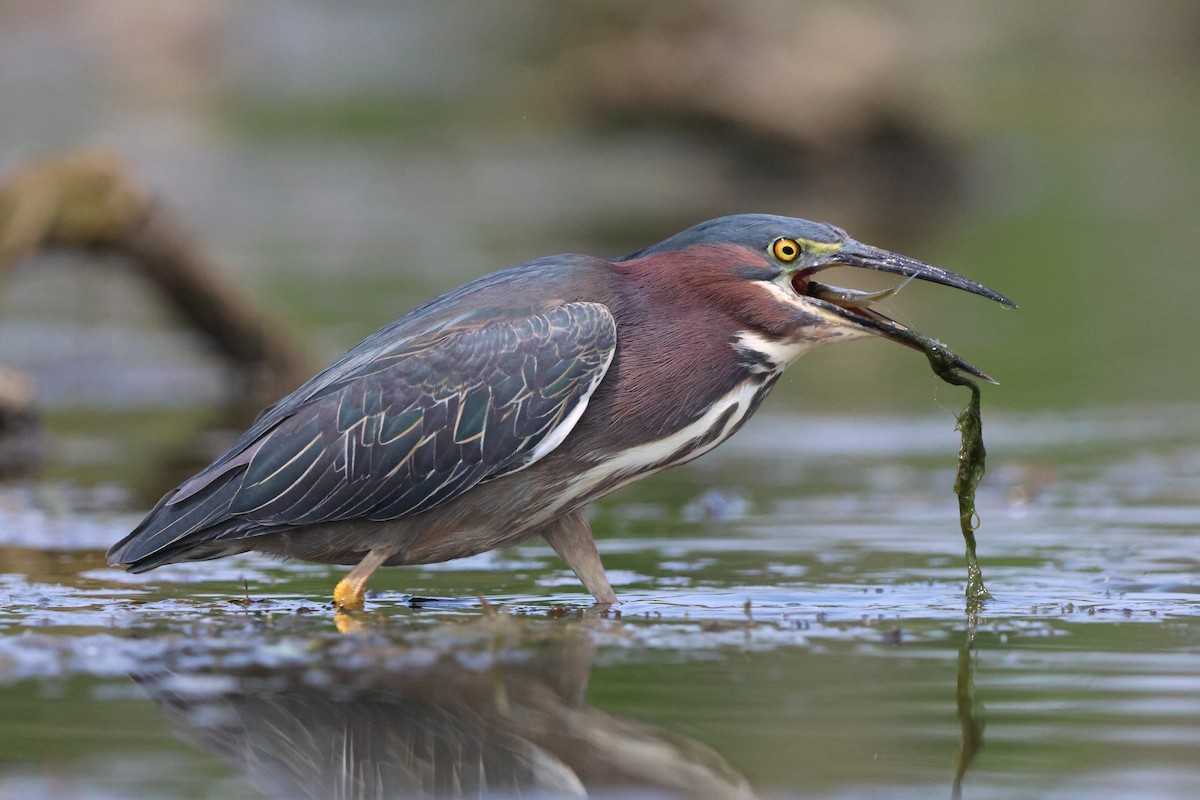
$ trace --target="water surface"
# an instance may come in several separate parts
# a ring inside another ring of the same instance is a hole
[[[1200,524],[1200,439],[1186,426],[1195,408],[1041,417],[985,414],[992,467],[980,490],[980,558],[993,599],[971,618],[964,605],[965,570],[951,487],[956,440],[951,414],[911,419],[766,416],[700,463],[637,484],[598,505],[593,519],[621,606],[599,615],[550,549],[535,543],[442,566],[385,570],[374,580],[366,614],[336,619],[325,604],[340,569],[244,556],[131,576],[105,567],[101,550],[138,520],[136,493],[118,482],[85,489],[69,479],[5,485],[0,492],[0,708],[0,793],[101,797],[356,796],[365,790],[428,794],[647,796],[899,797],[953,795],[958,764],[963,797],[1181,797],[1200,789],[1200,576],[1194,536]]]

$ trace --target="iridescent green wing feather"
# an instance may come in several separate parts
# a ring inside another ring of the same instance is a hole
[[[465,328],[448,327],[407,341],[372,358],[360,358],[342,375],[326,375],[320,389],[301,401],[286,401],[260,420],[261,432],[250,441],[247,436],[209,468],[163,500],[137,530],[114,548],[111,560],[146,569],[191,546],[290,527],[346,519],[392,520],[426,511],[457,496],[481,482],[522,469],[548,453],[569,432],[610,364],[616,344],[616,324],[605,306],[592,303],[569,303],[546,313]]]

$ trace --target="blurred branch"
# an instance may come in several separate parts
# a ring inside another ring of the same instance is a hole
[[[259,404],[270,402],[303,382],[311,373],[311,358],[279,324],[245,298],[244,293],[224,279],[213,257],[184,229],[165,205],[144,189],[117,155],[102,150],[80,150],[26,165],[0,183],[0,276],[18,261],[49,249],[68,249],[121,256],[157,289],[163,300],[233,366],[246,385],[248,399]]]

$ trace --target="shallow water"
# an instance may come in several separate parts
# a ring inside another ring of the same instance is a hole
[[[325,605],[340,569],[245,556],[132,576],[105,567],[100,551],[137,520],[136,491],[116,481],[90,489],[62,478],[0,487],[0,709],[0,796],[60,793],[90,797],[364,796],[373,794],[525,796],[648,796],[894,797],[952,796],[960,764],[962,797],[1180,797],[1200,792],[1200,623],[1200,443],[1189,407],[1051,417],[986,414],[991,470],[980,488],[980,558],[993,598],[972,618],[964,610],[965,569],[951,486],[956,446],[952,414],[912,419],[766,416],[697,464],[638,484],[598,505],[593,519],[621,606],[599,615],[549,548],[533,544],[436,567],[385,570],[373,581],[367,614],[336,618]]]

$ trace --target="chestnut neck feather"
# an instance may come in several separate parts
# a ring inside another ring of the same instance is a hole
[[[574,437],[578,441],[604,441],[606,451],[654,440],[681,428],[704,414],[711,404],[745,380],[767,380],[765,375],[749,372],[730,341],[737,331],[750,330],[770,339],[784,338],[795,327],[794,317],[758,286],[738,273],[738,268],[771,266],[762,254],[736,245],[703,245],[612,264],[615,279],[610,307],[618,323],[616,355],[604,380],[593,397]]]

